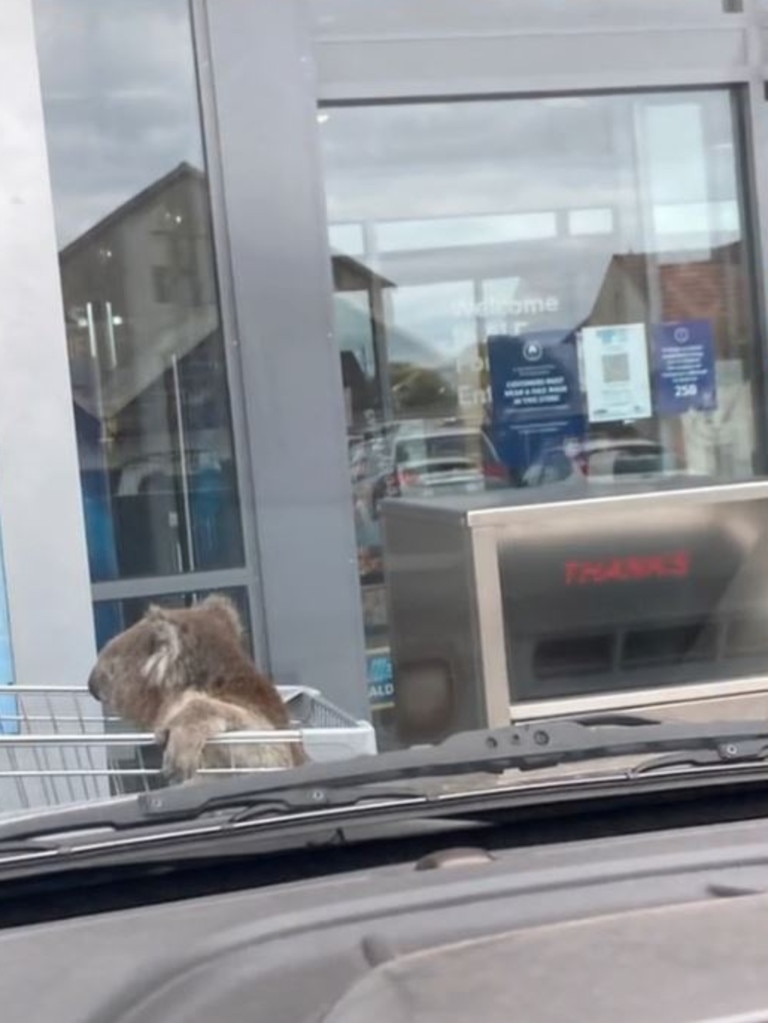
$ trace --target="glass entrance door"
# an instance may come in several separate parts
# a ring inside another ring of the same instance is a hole
[[[319,112],[336,302],[336,330],[347,395],[347,423],[372,706],[385,723],[391,702],[379,508],[381,498],[506,489],[545,488],[555,482],[631,479],[650,489],[669,475],[719,483],[750,478],[763,465],[754,424],[758,359],[753,323],[735,98],[727,89],[501,100],[323,107]]]
[[[186,0],[63,0],[35,0],[34,8],[61,277],[68,354],[98,645],[141,616],[149,600],[182,605],[211,589],[226,590],[238,601],[247,622],[253,577],[247,570],[224,331],[221,316],[190,9]]]

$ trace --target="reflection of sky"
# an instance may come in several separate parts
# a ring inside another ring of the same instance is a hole
[[[630,221],[642,189],[657,202],[733,199],[736,194],[733,161],[731,112],[727,93],[699,92],[689,96],[609,96],[582,98],[419,104],[332,109],[320,127],[325,158],[330,222],[384,221],[510,213],[538,214],[554,210],[616,208]]]
[[[369,376],[373,376],[375,368],[370,306],[367,292],[363,291],[349,292],[337,292],[334,296],[334,333],[339,349],[353,352],[364,372]]]
[[[34,6],[59,246],[63,246],[183,160],[202,167],[202,151],[189,14],[187,0],[34,0]]]
[[[432,346],[437,360],[448,355],[458,342],[456,331],[470,332],[473,323],[457,324],[452,308],[466,301],[467,288],[490,277],[520,277],[520,296],[542,291],[559,296],[564,327],[589,314],[613,254],[649,252],[705,257],[709,249],[741,236],[730,97],[725,91],[699,91],[689,94],[655,94],[397,105],[327,109],[319,127],[325,156],[327,198],[333,245],[366,261],[397,285],[391,292],[395,326]],[[364,253],[364,236],[376,249]]]
[[[730,103],[725,92],[698,92],[692,95],[600,96],[485,102],[417,104],[331,110],[321,126],[334,246],[355,256],[363,253],[363,221],[380,253],[415,253],[400,269],[388,261],[387,271],[399,286],[391,294],[396,327],[444,351],[462,342],[472,326],[452,318],[451,307],[464,300],[473,250],[536,240],[550,252],[553,273],[565,279],[580,259],[601,272],[612,252],[697,248],[738,236],[739,224]],[[202,167],[202,148],[187,0],[34,0],[59,244],[64,245],[184,159]],[[395,24],[413,8],[401,1],[315,0],[312,6],[316,19],[344,28],[360,17],[369,31]],[[542,13],[580,19],[590,5],[604,13],[604,0],[487,0],[475,6],[477,19],[496,19],[525,1],[535,18]],[[491,272],[497,276],[531,275],[526,256],[511,262],[507,252]],[[440,23],[467,10],[466,4],[440,0]],[[602,280],[596,275],[591,293],[583,292],[583,314]],[[694,4],[676,4],[680,17],[693,18]],[[462,264],[451,272],[452,250],[463,249]],[[488,277],[488,254],[478,274]],[[418,17],[431,17],[423,4]],[[700,13],[705,0],[694,0]]]
[[[392,323],[395,328],[428,340],[439,356],[439,362],[458,358],[462,351],[472,344],[476,336],[474,321],[469,318],[455,315],[457,304],[471,305],[475,299],[472,281],[454,281],[394,289],[392,296]],[[396,350],[391,352],[390,358],[407,357],[407,353],[400,353]]]

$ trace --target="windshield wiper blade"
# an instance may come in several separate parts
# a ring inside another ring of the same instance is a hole
[[[694,749],[680,753],[676,752],[646,760],[630,769],[629,774],[633,777],[648,775],[664,769],[710,767],[716,767],[726,764],[752,764],[765,761],[768,757],[768,746],[762,738],[752,740],[744,739],[738,743],[722,743],[714,748]]]
[[[153,794],[116,799],[113,805],[107,802],[71,804],[55,810],[43,810],[37,815],[28,815],[0,823],[0,856],[17,851],[45,851],[66,850],[68,835],[76,840],[85,832],[103,833],[129,831],[138,827],[191,820],[210,812],[217,823],[216,811],[230,811],[223,820],[229,824],[271,815],[288,818],[296,815],[309,816],[335,809],[357,807],[368,804],[410,807],[427,801],[425,796],[416,790],[356,784],[352,788],[334,784],[325,786],[294,784],[270,788],[266,791],[238,793],[230,799],[202,800],[195,809],[158,814]],[[44,842],[45,836],[56,836],[56,842]],[[148,811],[147,800],[152,800],[153,809]]]
[[[529,771],[566,764],[647,753],[687,754],[706,750],[723,763],[739,760],[761,761],[768,751],[768,721],[659,722],[643,717],[612,715],[538,721],[497,729],[456,734],[439,744],[324,763],[311,763],[286,771],[256,773],[203,783],[178,785],[131,797],[73,806],[0,823],[0,842],[89,829],[106,828],[120,830],[194,818],[217,810],[274,808],[286,814],[349,804],[360,798],[363,787],[411,779],[425,779],[516,770]],[[399,796],[417,797],[418,788]],[[392,793],[379,790],[383,799]]]

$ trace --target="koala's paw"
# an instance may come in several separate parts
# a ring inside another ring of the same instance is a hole
[[[163,761],[163,773],[170,782],[182,782],[192,780],[202,764],[202,756],[206,738],[189,734],[187,730],[179,728],[170,728],[162,733],[161,740],[164,746]]]

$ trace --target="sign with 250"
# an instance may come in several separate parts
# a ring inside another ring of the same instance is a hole
[[[714,341],[711,322],[707,320],[669,322],[656,325],[654,329],[654,376],[656,413],[662,415],[678,415],[690,409],[703,410],[714,410],[717,406]]]

